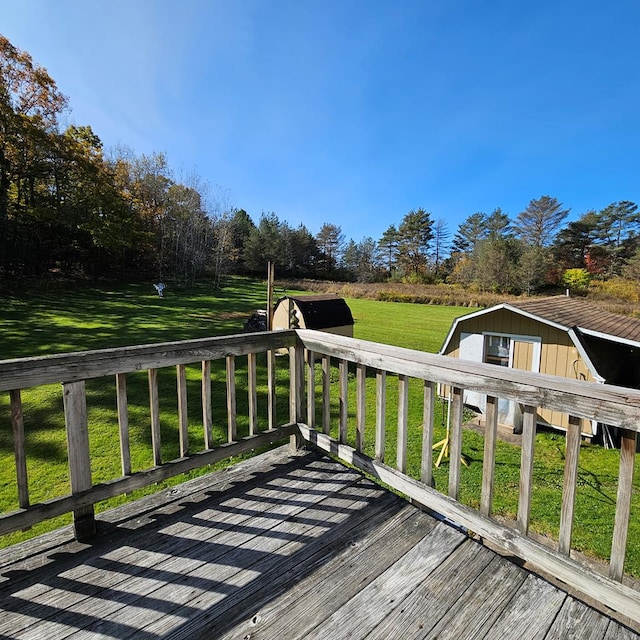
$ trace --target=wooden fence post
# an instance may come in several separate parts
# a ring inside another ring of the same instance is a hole
[[[84,380],[79,382],[63,383],[63,396],[67,442],[71,490],[72,494],[90,489],[92,485],[85,386]],[[75,538],[80,541],[88,539],[94,536],[96,532],[94,509],[93,504],[73,510]]]

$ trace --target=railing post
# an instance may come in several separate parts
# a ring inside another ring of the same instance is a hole
[[[357,385],[356,416],[356,450],[362,452],[364,448],[365,436],[366,390],[366,366],[358,364],[356,369]]]
[[[386,371],[382,370],[378,370],[376,374],[376,424],[375,447],[375,458],[381,462],[384,462],[386,441]]]
[[[322,358],[322,429],[325,434],[329,434],[331,425],[331,395],[330,372],[330,357],[325,355]]]
[[[581,437],[580,430],[580,419],[574,416],[569,416],[569,422],[566,437],[566,446],[565,465],[563,486],[558,549],[560,553],[566,556],[570,555],[572,533],[577,482],[580,442]]]
[[[304,423],[304,348],[299,342],[289,350],[290,360],[290,423]],[[290,445],[293,450],[299,449],[303,447],[304,441],[300,433],[298,431],[290,437]]]
[[[635,459],[638,433],[624,429],[621,432],[621,442],[618,487],[614,528],[610,565],[610,577],[618,582],[622,581],[631,507]]]
[[[406,473],[408,430],[408,411],[409,377],[402,374],[398,376],[398,418],[397,441],[396,464],[398,470],[402,473]]]
[[[127,393],[127,382],[126,373],[118,373],[116,376],[116,384],[117,406],[119,430],[121,459],[121,467],[123,476],[130,475],[132,469],[131,464],[130,447],[129,426]]]
[[[74,494],[90,489],[92,485],[85,386],[84,380],[79,382],[63,383],[63,397],[67,442],[71,491]],[[80,541],[88,539],[95,535],[96,527],[93,504],[73,510],[75,538]]]
[[[189,445],[188,438],[188,414],[187,395],[186,366],[183,364],[178,364],[176,368],[177,382],[178,406],[179,430],[180,456],[185,458],[188,454]]]
[[[276,400],[276,367],[275,354],[274,350],[268,350],[266,353],[267,364],[268,410],[268,430],[274,429],[277,427]]]
[[[421,481],[429,486],[433,486],[433,445],[434,423],[435,399],[435,386],[433,382],[428,381],[424,381],[423,394],[423,424],[421,474]]]
[[[29,505],[28,480],[27,469],[23,415],[21,397],[21,393],[19,389],[9,391],[10,397],[14,453],[16,469],[18,496],[18,501],[20,508],[27,508]]]
[[[202,372],[201,386],[202,392],[202,408],[204,436],[204,443],[205,449],[209,450],[213,448],[213,435],[212,412],[211,377],[211,362],[208,360],[203,360],[201,364]]]
[[[490,516],[492,511],[495,471],[495,461],[497,434],[498,414],[498,398],[494,396],[487,396],[486,403],[485,437],[480,510],[483,515]]]
[[[344,359],[340,359],[339,362],[339,443],[347,443],[348,411],[348,361]]]
[[[523,413],[523,429],[521,447],[521,462],[520,481],[517,523],[518,528],[523,535],[527,535],[530,521],[530,511],[533,475],[534,452],[537,416],[537,410],[535,406],[525,405]]]
[[[449,496],[457,501],[459,496],[461,473],[462,439],[463,407],[463,402],[464,392],[462,388],[454,387],[452,393],[452,407],[450,431],[450,462],[448,492]]]
[[[157,369],[153,368],[148,370],[148,378],[150,405],[151,429],[154,465],[159,467],[162,463],[161,442],[160,412],[159,407],[158,380],[158,373]]]
[[[257,406],[257,357],[256,353],[250,353],[247,355],[248,377],[248,398],[249,420],[249,435],[255,435],[258,431]]]
[[[311,428],[316,428],[316,414],[315,379],[315,355],[313,351],[306,351],[307,373],[307,425]]]
[[[227,441],[230,443],[236,441],[237,435],[237,418],[236,395],[235,364],[235,357],[229,354],[226,358],[226,379],[227,401]]]

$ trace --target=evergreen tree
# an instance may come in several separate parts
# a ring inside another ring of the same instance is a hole
[[[516,233],[527,245],[540,248],[547,247],[552,244],[558,230],[571,209],[563,209],[563,205],[557,199],[544,194],[539,199],[530,201],[525,210],[520,213],[517,218],[515,228]]]

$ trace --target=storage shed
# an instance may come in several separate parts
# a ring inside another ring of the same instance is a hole
[[[565,296],[556,296],[500,304],[459,318],[454,321],[440,352],[444,355],[581,380],[638,388],[640,384],[640,320],[608,312],[584,300]],[[520,408],[515,402],[499,401],[499,422],[520,430],[522,417]],[[568,415],[542,409],[538,413],[538,423],[565,430],[568,425]],[[477,392],[465,392],[465,403],[484,412],[487,397]],[[580,427],[584,436],[594,436],[597,431],[597,424],[583,420]]]
[[[286,296],[279,299],[275,306],[272,326],[274,330],[291,328],[312,329],[328,332],[345,336],[353,337],[353,328],[354,322],[351,310],[344,299],[332,294],[322,295]]]

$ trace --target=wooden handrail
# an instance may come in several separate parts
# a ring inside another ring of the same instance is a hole
[[[637,435],[640,430],[640,390],[586,382],[478,363],[309,330],[297,330],[300,343],[317,358],[336,360],[339,368],[338,438],[331,438],[323,423],[323,434],[307,425],[301,426],[302,433],[308,441],[368,473],[377,476],[387,484],[462,526],[474,530],[497,546],[563,581],[588,596],[598,595],[606,605],[640,623],[640,593],[621,585],[612,587],[622,581],[626,544],[628,535]],[[570,557],[580,442],[579,417],[619,427],[622,435],[618,489],[609,576],[612,582],[575,563]],[[558,548],[542,552],[529,533],[537,412],[542,407],[569,414],[567,441]],[[495,472],[498,397],[516,401],[523,407],[523,429],[516,527],[509,534],[503,524],[491,518]],[[462,409],[465,389],[487,394],[487,414],[481,497],[478,511],[458,504],[461,479]],[[435,384],[444,384],[452,390],[451,406],[449,484],[446,499],[432,488],[433,396]],[[407,385],[409,377],[423,380],[425,384],[420,482],[407,476]],[[386,377],[390,373],[398,376],[398,437],[395,469],[384,464],[386,396]],[[363,380],[367,366],[376,372],[376,411],[374,457],[365,456],[362,445]],[[347,443],[346,370],[352,364],[357,372],[356,430],[353,442]],[[323,416],[327,413],[328,376],[323,376],[322,403]]]
[[[0,535],[32,526],[43,520],[73,511],[76,536],[80,539],[89,538],[95,532],[94,503],[161,481],[173,476],[297,434],[295,422],[302,418],[297,409],[293,420],[279,427],[275,424],[275,364],[273,355],[278,350],[289,348],[302,356],[294,330],[245,334],[157,344],[127,347],[0,361],[0,391],[9,391],[16,469],[16,484],[19,508],[13,512],[0,514]],[[30,504],[26,457],[22,395],[22,390],[52,383],[62,384],[71,493],[36,504]],[[122,476],[101,484],[93,484],[92,478],[85,380],[115,375],[116,413],[114,417],[118,424]],[[147,370],[149,394],[149,413],[153,467],[132,474],[129,436],[129,421],[127,391],[127,374]],[[168,461],[162,459],[161,418],[157,370],[175,366],[179,436],[179,459]],[[186,367],[189,363],[202,365],[202,403],[204,451],[191,452],[188,435],[187,389]],[[227,443],[214,449],[212,435],[211,360],[220,360],[226,365]],[[247,355],[248,378],[247,382],[249,434],[238,439],[237,422],[235,358]],[[258,353],[267,353],[268,407],[268,429],[259,432],[257,425],[256,357]]]

